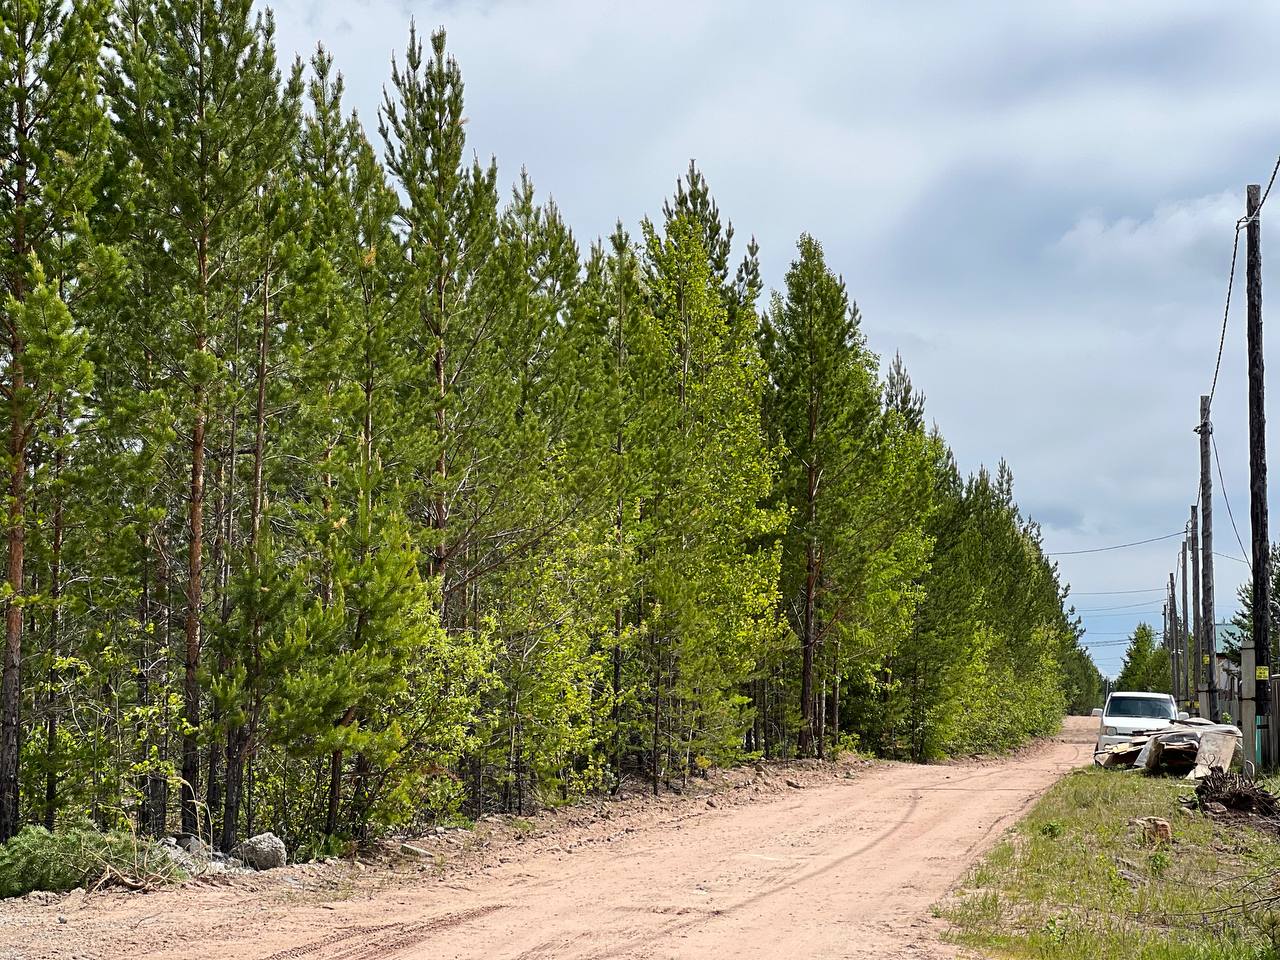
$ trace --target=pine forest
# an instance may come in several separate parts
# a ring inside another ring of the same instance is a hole
[[[692,161],[648,218],[598,239],[576,237],[529,174],[477,156],[467,140],[463,77],[442,32],[409,35],[392,63],[377,117],[357,117],[345,101],[341,69],[321,47],[306,62],[284,62],[270,17],[245,0],[0,0],[0,347],[5,627],[0,742],[0,841],[35,823],[200,834],[221,849],[268,828],[302,858],[392,831],[537,809],[600,792],[672,790],[712,769],[763,758],[865,753],[918,761],[1008,749],[1098,702],[1102,683],[1036,522],[1017,507],[1009,465],[963,472],[902,363],[868,343],[854,297],[814,236],[759,238],[794,251],[780,290],[764,289],[755,237],[743,243]]]

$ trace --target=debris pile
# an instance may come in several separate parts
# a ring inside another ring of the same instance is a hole
[[[1221,769],[1214,769],[1196,785],[1195,800],[1204,811],[1224,813],[1231,811],[1253,815],[1280,823],[1280,799],[1252,779],[1241,774],[1228,773]]]
[[[1228,769],[1242,741],[1240,728],[1226,724],[1216,724],[1197,718],[1176,722],[1158,729],[1136,733],[1124,741],[1095,752],[1095,764],[1107,768],[1139,769],[1151,775],[1168,775],[1200,780],[1207,777],[1213,769]]]

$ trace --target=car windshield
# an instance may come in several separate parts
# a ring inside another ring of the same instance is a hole
[[[1139,697],[1113,696],[1109,702],[1106,711],[1107,715],[1113,717],[1144,718],[1170,720],[1174,718],[1174,706],[1169,700]]]

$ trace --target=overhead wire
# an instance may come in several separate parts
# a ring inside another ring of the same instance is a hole
[[[1071,596],[1093,596],[1116,595],[1124,595],[1146,593],[1163,592],[1164,588],[1150,588],[1130,590],[1096,591],[1070,591]]]
[[[1113,606],[1085,609],[1075,611],[1078,613],[1092,613],[1148,607],[1154,604],[1161,602],[1159,598],[1151,598],[1151,599]]]
[[[1045,556],[1062,556],[1086,554],[1109,551],[1142,545],[1166,540],[1183,536],[1185,531],[1180,530],[1173,533],[1142,540],[1099,547],[1075,550],[1045,552]]]
[[[1241,218],[1236,224],[1234,236],[1225,304],[1219,342],[1209,396],[1209,406],[1211,410],[1219,374],[1228,323],[1231,297],[1238,254],[1239,232],[1246,218]]]
[[[1257,208],[1252,215],[1239,218],[1236,223],[1233,238],[1233,244],[1220,338],[1209,395],[1209,407],[1211,408],[1216,389],[1225,342],[1235,273],[1238,256],[1239,235],[1241,230],[1259,215],[1275,182],[1277,175],[1280,170],[1280,156],[1278,156],[1267,185]]]
[[[1119,611],[1104,613],[1095,613],[1089,614],[1091,619],[1114,617],[1131,617],[1140,619],[1146,616],[1154,614],[1158,608],[1148,608],[1143,610]]]
[[[1244,564],[1252,569],[1251,563],[1247,560],[1233,555],[1225,554],[1214,551],[1212,555],[1223,559],[1227,559]]]
[[[1258,218],[1280,173],[1280,156],[1277,157],[1257,207],[1252,213],[1238,219],[1235,224],[1222,321],[1207,405],[1211,411],[1220,373],[1227,329],[1229,324],[1230,309],[1239,250],[1240,231]],[[1231,506],[1215,438],[1209,433],[1219,480],[1219,485],[1237,543],[1244,555],[1248,555],[1239,532]],[[1252,569],[1252,565],[1248,560],[1214,551],[1211,555],[1243,563]],[[1200,492],[1197,488],[1196,507],[1201,505]]]
[[[1215,438],[1210,433],[1211,444],[1217,469],[1222,495],[1237,542],[1243,556],[1247,556],[1248,552],[1245,548],[1241,537],[1237,528],[1226,487]]]

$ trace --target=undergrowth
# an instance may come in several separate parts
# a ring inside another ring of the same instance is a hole
[[[52,833],[40,826],[28,826],[0,848],[0,898],[21,896],[34,891],[64,892],[78,887],[93,888],[98,886],[119,885],[137,889],[183,879],[185,875],[153,842],[122,831],[103,832],[91,827],[71,827]]]

